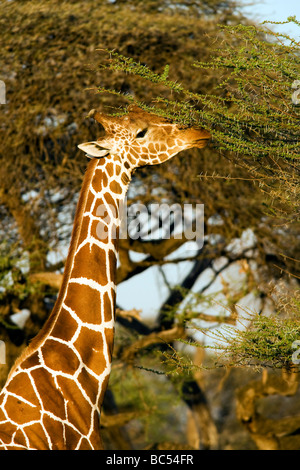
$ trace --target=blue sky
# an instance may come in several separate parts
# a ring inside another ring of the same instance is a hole
[[[297,20],[300,21],[300,0],[264,0],[260,1],[256,0],[255,4],[247,7],[246,4],[253,3],[248,0],[240,0],[241,4],[246,5],[244,10],[250,18],[260,22],[267,20],[276,21],[285,21],[290,16],[296,16]],[[288,25],[274,25],[273,27],[275,31],[286,33],[293,36],[296,40],[300,35],[300,26],[290,24]]]

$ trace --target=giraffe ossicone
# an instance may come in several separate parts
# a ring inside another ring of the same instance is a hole
[[[204,129],[183,128],[164,119],[134,106],[129,108],[128,114],[120,117],[105,115],[94,110],[90,113],[105,128],[105,136],[94,142],[85,143],[78,146],[91,158],[85,175],[76,211],[72,235],[61,287],[52,313],[39,333],[26,348],[11,370],[6,383],[0,394],[0,449],[48,449],[52,450],[75,449],[102,449],[99,419],[102,404],[110,373],[113,347],[116,282],[116,268],[121,207],[124,201],[133,170],[141,166],[163,163],[182,150],[194,147],[204,147],[211,135]],[[99,211],[99,207],[105,208],[104,212]]]

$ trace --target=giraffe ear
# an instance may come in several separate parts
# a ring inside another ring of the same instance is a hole
[[[90,158],[100,158],[108,155],[110,151],[109,149],[103,147],[97,142],[95,141],[91,141],[93,142],[88,142],[77,145],[79,149],[84,151],[85,152],[87,157]]]

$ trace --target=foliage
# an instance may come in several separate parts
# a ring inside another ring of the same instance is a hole
[[[242,366],[273,367],[271,368],[297,369],[297,362],[293,362],[293,355],[299,341],[300,335],[300,320],[299,316],[300,306],[300,300],[299,291],[296,291],[287,298],[278,300],[278,311],[269,317],[264,315],[250,314],[250,327],[240,329],[228,327],[224,332],[215,334],[215,340],[221,340],[221,346],[215,346],[220,362],[228,364],[234,367]]]
[[[291,102],[292,85],[299,75],[299,42],[285,35],[254,26],[238,25],[220,27],[221,47],[215,50],[212,60],[208,62],[197,61],[192,65],[202,70],[214,70],[215,94],[206,94],[197,92],[176,81],[166,78],[170,66],[166,66],[161,74],[153,71],[146,65],[112,51],[106,67],[112,70],[122,71],[156,84],[162,84],[171,91],[172,98],[159,96],[154,99],[155,105],[137,103],[147,109],[152,109],[157,113],[186,125],[199,125],[209,127],[212,131],[215,146],[221,151],[233,153],[235,163],[248,170],[253,181],[258,181],[261,189],[271,196],[267,204],[269,213],[279,215],[287,222],[298,222],[299,178],[299,109]],[[288,19],[292,22],[298,23],[293,17]],[[100,87],[99,92],[107,91]]]
[[[31,292],[33,292],[33,286],[31,286],[27,283],[22,270],[22,264],[26,266],[26,259],[21,260],[22,254],[24,255],[17,245],[10,247],[5,243],[0,246],[0,302],[2,303],[7,296],[11,299],[15,296],[23,300]]]
[[[10,246],[18,240],[21,250],[28,253],[28,269],[23,286],[28,287],[31,274],[59,274],[64,265],[64,255],[60,255],[59,261],[53,261],[52,248],[57,252],[69,242],[72,218],[87,160],[77,148],[77,143],[98,138],[99,129],[96,123],[86,117],[90,109],[95,108],[107,112],[121,104],[114,94],[94,94],[97,85],[140,97],[143,101],[152,102],[152,90],[134,77],[90,66],[99,60],[99,49],[112,48],[148,65],[155,73],[164,68],[164,78],[190,83],[198,91],[210,88],[210,77],[203,78],[195,68],[192,75],[188,64],[200,58],[208,59],[211,46],[207,31],[214,32],[216,21],[236,23],[241,17],[235,9],[235,1],[213,0],[146,2],[101,0],[71,1],[46,0],[42,3],[35,0],[23,0],[16,2],[0,2],[0,9],[0,60],[2,64],[0,78],[6,82],[7,104],[1,106],[0,125],[1,138],[0,161],[1,166],[0,183],[1,238]],[[171,201],[198,201],[206,193],[207,217],[225,206],[224,199],[228,200],[228,209],[233,206],[227,197],[233,192],[228,185],[224,193],[208,185],[200,190],[196,176],[203,167],[222,166],[217,155],[209,151],[201,158],[194,159],[192,154],[173,162],[172,171],[167,167],[137,172],[133,185],[142,189],[140,193],[145,204],[152,200],[159,202],[167,193]],[[1,339],[6,343],[7,365],[1,368],[1,383],[5,381],[9,368],[22,348],[40,329],[54,300],[50,289],[41,286],[40,292],[27,291],[26,295],[19,295],[18,282],[1,298],[3,319],[8,324],[10,315],[19,309],[28,308],[32,313],[23,330],[13,332],[1,324]],[[146,243],[141,240],[124,240],[120,247],[122,261],[118,271],[119,282],[140,273],[157,263],[161,265],[165,263],[165,257],[179,246],[171,241]],[[148,258],[139,263],[128,263],[130,250],[145,254]],[[240,229],[226,226],[229,238]],[[165,88],[159,83],[156,89],[161,96],[165,96]],[[141,323],[137,323],[143,332],[152,330]],[[151,392],[153,396],[160,387],[156,383]],[[127,328],[131,331],[136,323],[130,322]],[[147,383],[153,385],[152,375]],[[217,192],[220,198],[215,206]],[[186,178],[177,178],[180,173]],[[126,405],[121,399],[121,408]],[[216,180],[215,187],[220,185]]]
[[[213,28],[215,17],[239,17],[234,13],[235,1],[222,2],[218,0],[190,2],[147,2],[98,0],[63,2],[48,0],[42,3],[29,0],[20,2],[1,2],[1,17],[0,60],[2,64],[0,78],[6,82],[7,104],[1,107],[0,123],[1,135],[1,149],[0,202],[7,212],[6,225],[12,220],[17,223],[19,237],[25,249],[40,251],[36,270],[49,268],[46,257],[51,245],[69,237],[70,233],[58,237],[59,215],[66,203],[74,213],[74,194],[79,191],[86,160],[77,147],[78,143],[96,138],[98,133],[98,125],[86,117],[89,110],[96,107],[103,110],[117,104],[114,96],[107,95],[100,98],[91,90],[96,84],[121,90],[125,93],[137,93],[144,99],[151,100],[151,91],[128,76],[124,78],[103,70],[91,70],[90,63],[94,63],[100,55],[96,48],[116,48],[120,53],[129,54],[136,60],[143,60],[154,70],[158,70],[167,59],[171,65],[176,62],[178,79],[186,76],[187,62],[198,59],[200,48],[202,57],[208,57],[209,43],[205,36],[206,31]],[[207,12],[210,8],[214,15],[209,21],[202,17],[201,5]],[[192,79],[196,87],[203,87],[203,80],[195,73]],[[188,15],[191,8],[194,14]]]
[[[181,411],[180,404],[180,399],[171,383],[166,380],[162,375],[154,379],[152,374],[137,368],[132,368],[128,369],[124,368],[113,367],[110,382],[110,388],[113,392],[119,407],[127,412],[134,412],[135,418],[127,428],[129,435],[139,448],[143,448],[147,445],[160,440],[162,435],[166,441],[174,442],[179,441],[182,437],[179,430],[175,424],[179,417],[178,415]],[[149,357],[147,361],[149,367]],[[173,422],[173,426],[169,425]]]
[[[299,319],[285,319],[274,316],[270,317],[266,317],[262,315],[254,315],[251,327],[237,333],[233,328],[227,327],[227,331],[221,335],[216,335],[216,340],[218,339],[227,342],[227,346],[215,346],[220,361],[235,367],[244,366],[251,366],[279,368],[288,368],[293,367],[292,358],[294,352],[293,343],[299,339],[300,335],[300,323]],[[227,359],[223,360],[226,355]]]
[[[212,130],[215,147],[228,156],[241,168],[246,169],[249,173],[249,179],[256,183],[265,196],[265,214],[275,218],[279,224],[287,227],[290,234],[295,234],[296,238],[299,219],[299,116],[299,109],[291,100],[293,82],[299,77],[299,47],[300,43],[286,35],[272,32],[264,27],[238,25],[220,27],[221,45],[215,52],[211,62],[197,61],[193,64],[197,69],[214,71],[215,92],[208,94],[200,93],[178,82],[168,78],[170,67],[166,65],[161,73],[154,71],[148,66],[114,51],[109,51],[109,59],[104,67],[114,71],[124,72],[151,83],[154,97],[151,103],[146,103],[131,96],[124,96],[127,100],[136,102],[139,106],[185,125],[206,126]],[[234,362],[239,365],[249,364],[252,360],[256,363],[271,363],[273,367],[284,367],[291,363],[292,345],[299,334],[299,325],[297,319],[285,321],[276,317],[254,316],[251,329],[230,336],[231,327],[227,327],[227,334],[221,332],[219,338],[227,341],[226,354],[231,354]],[[168,97],[155,94],[157,85],[162,85],[171,92]],[[180,363],[177,357],[169,356],[169,363],[174,362],[176,371]],[[121,92],[99,88],[98,92],[109,92],[122,97]],[[298,278],[297,258],[295,261],[294,270],[291,274]],[[299,24],[293,16],[286,21]],[[296,313],[299,317],[299,303]]]
[[[0,257],[4,292],[1,293],[1,337],[7,345],[9,367],[19,352],[14,348],[28,342],[42,326],[52,304],[53,291],[30,283],[31,273],[53,274],[64,267],[64,259],[54,263],[49,255],[52,249],[69,241],[72,219],[86,161],[76,147],[78,143],[97,138],[99,131],[96,123],[86,117],[89,109],[118,113],[125,103],[133,102],[186,125],[198,125],[210,128],[214,138],[210,148],[188,152],[167,164],[135,172],[130,201],[140,200],[145,204],[156,201],[205,203],[205,225],[207,236],[203,248],[189,259],[191,269],[181,286],[170,287],[170,295],[161,306],[155,327],[134,318],[117,318],[118,326],[123,321],[127,330],[137,332],[132,338],[120,338],[121,348],[115,347],[117,369],[113,370],[111,385],[121,409],[134,409],[139,413],[151,440],[161,439],[155,413],[172,424],[172,405],[176,400],[163,373],[175,383],[186,404],[180,410],[180,419],[192,402],[181,393],[197,369],[188,356],[181,359],[175,344],[147,342],[181,323],[185,328],[187,319],[212,320],[191,304],[181,305],[196,280],[208,268],[213,269],[214,261],[226,256],[229,264],[244,259],[248,275],[243,294],[253,288],[263,290],[269,280],[290,273],[298,275],[299,243],[296,230],[298,189],[297,185],[298,145],[296,127],[299,111],[290,102],[290,83],[297,77],[299,62],[296,42],[291,40],[289,46],[279,42],[282,38],[269,34],[275,41],[266,41],[261,29],[248,26],[248,21],[238,13],[236,2],[229,0],[166,0],[162,2],[129,0],[43,1],[24,0],[16,2],[1,2],[0,77],[7,85],[7,104],[1,108],[0,193],[1,235],[7,246]],[[153,266],[182,262],[185,257],[169,257],[180,246],[172,240],[148,241],[140,240],[121,240],[118,282],[123,282]],[[253,281],[249,266],[254,257],[250,252],[230,257],[226,247],[251,226],[257,238],[255,260],[260,281]],[[29,308],[32,315],[16,341],[6,321],[18,308]],[[28,273],[13,270],[22,254],[14,249],[16,240],[23,254],[28,254]],[[121,354],[131,349],[136,365],[144,369],[121,368],[127,363]],[[279,343],[275,331],[285,325],[281,321],[263,328],[274,333],[274,344]],[[144,256],[142,261],[133,261],[130,256],[133,251]],[[210,224],[209,220],[217,214],[223,224]],[[16,276],[12,285],[4,284],[12,271]],[[208,421],[197,417],[202,434]],[[228,297],[232,307],[239,293]],[[198,298],[201,310],[204,296],[202,291]],[[106,64],[102,53],[111,50]],[[150,358],[154,349],[159,349],[158,356]],[[216,34],[216,22],[223,24]],[[221,272],[214,269],[213,280]],[[199,404],[201,389],[194,403]],[[156,392],[162,395],[158,404]],[[158,371],[155,376],[147,371]]]

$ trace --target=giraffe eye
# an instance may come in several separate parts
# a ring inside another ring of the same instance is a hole
[[[146,134],[148,129],[147,128],[143,129],[144,130],[138,132],[136,136],[136,138],[143,138]]]

